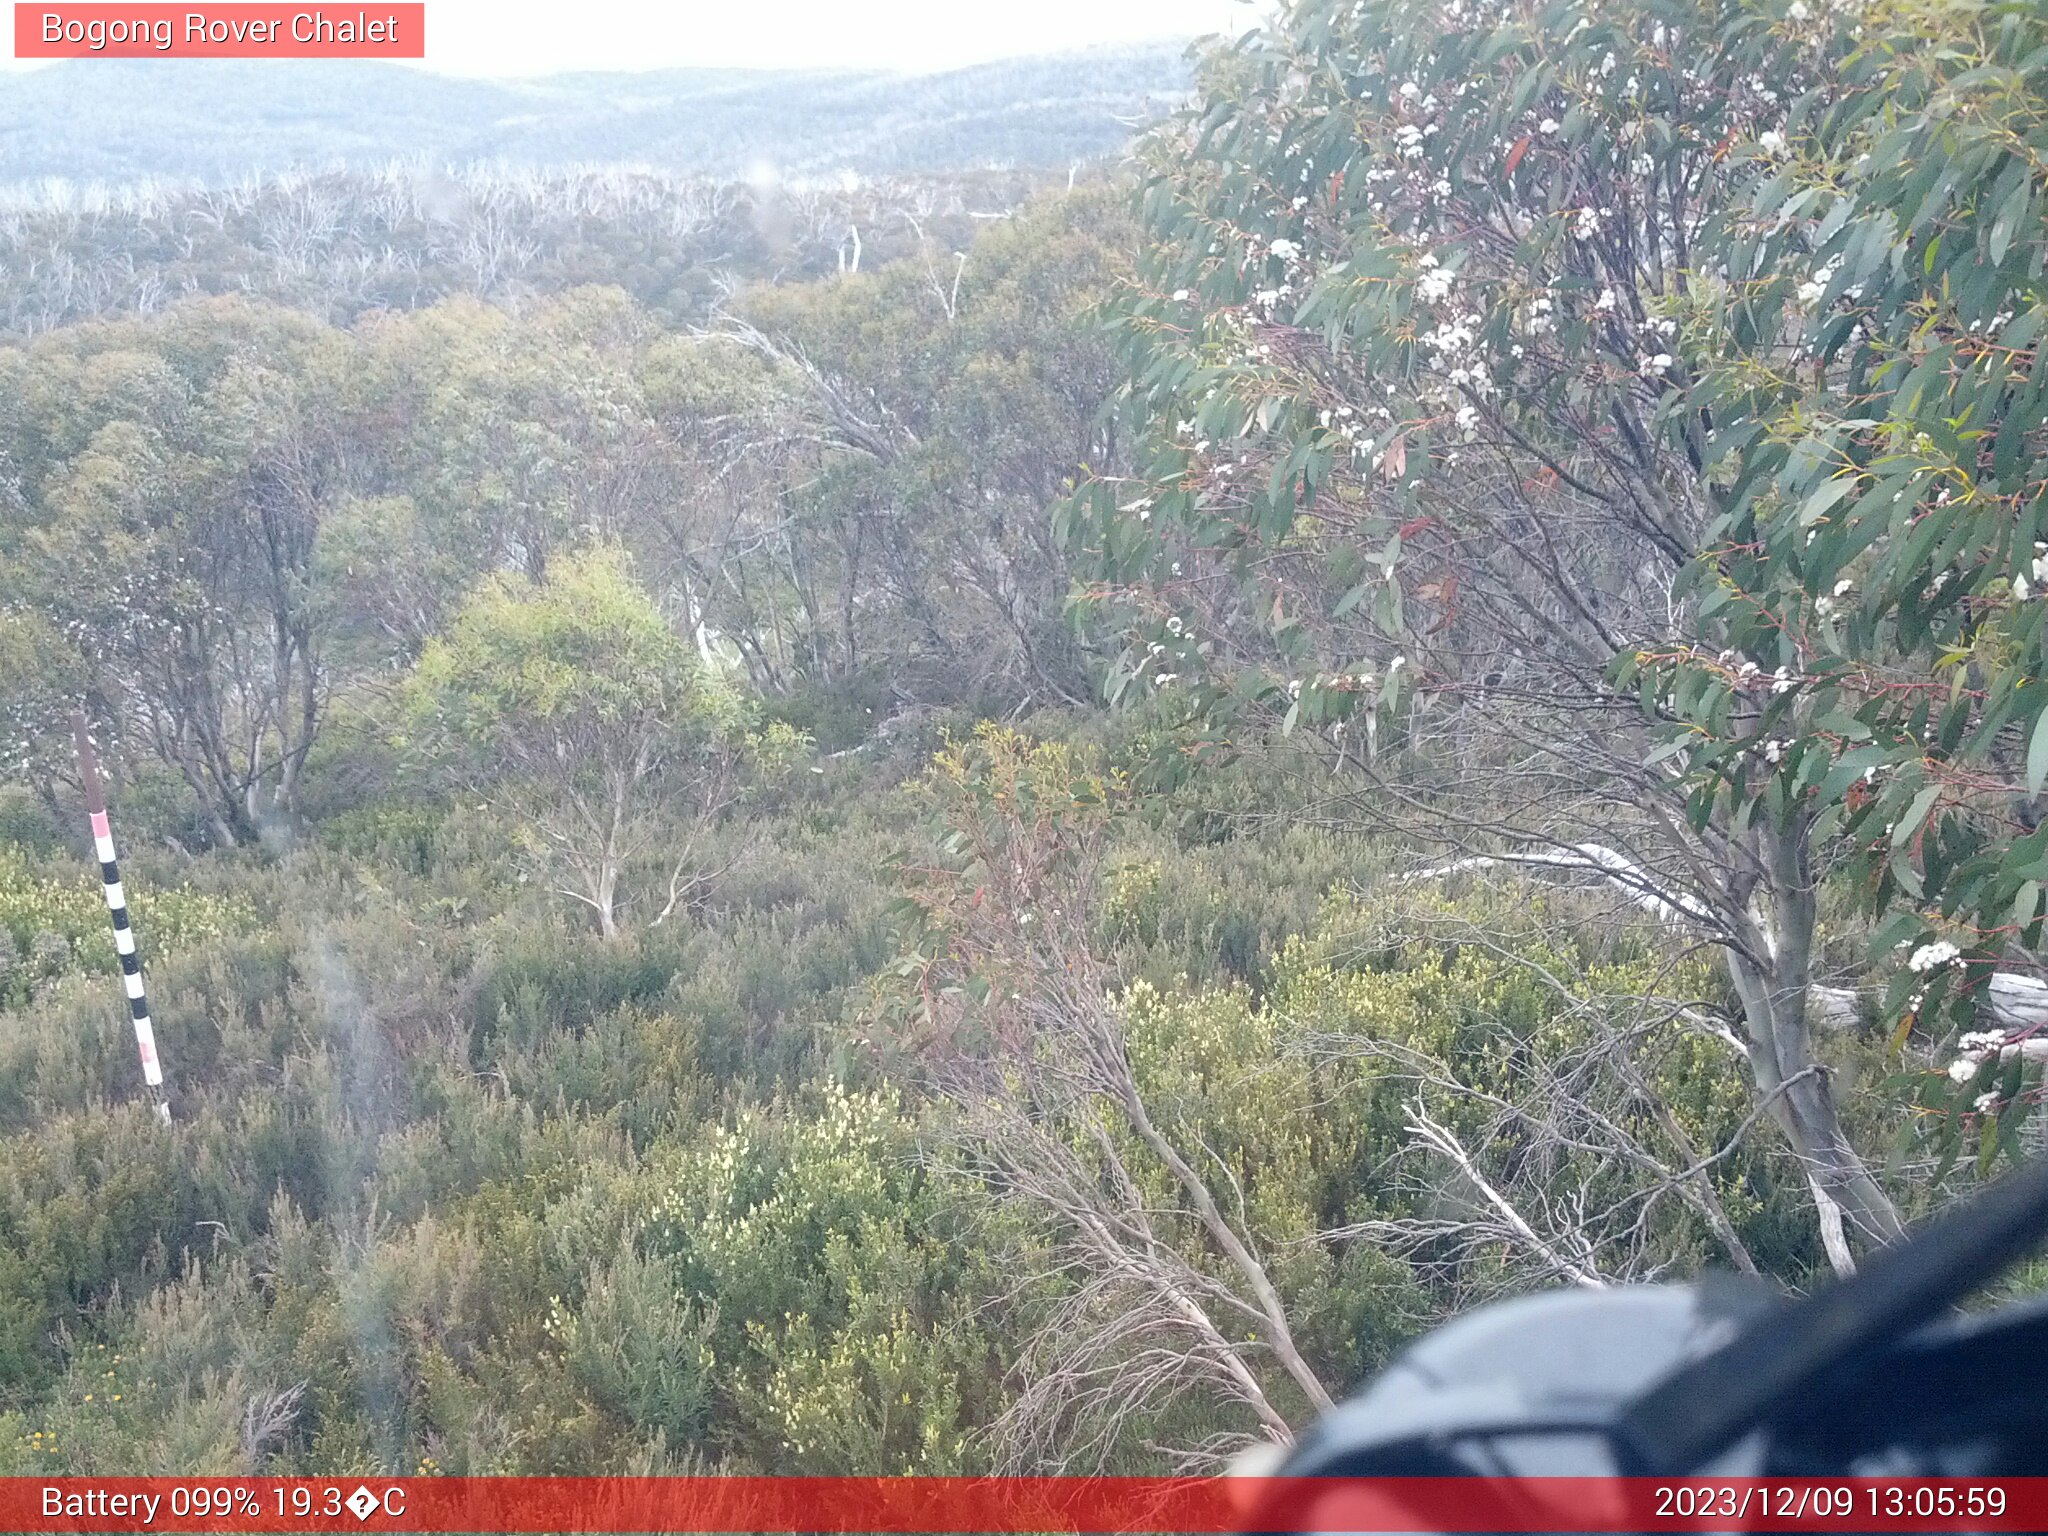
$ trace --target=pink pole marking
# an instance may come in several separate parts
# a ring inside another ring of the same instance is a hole
[[[107,812],[93,812],[90,817],[92,830],[96,837],[105,838],[110,838],[110,826]]]

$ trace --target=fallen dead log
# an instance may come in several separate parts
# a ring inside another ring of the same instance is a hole
[[[1983,1028],[2010,1035],[2048,1025],[2048,982],[2016,972],[1997,972],[1990,978],[1980,1002],[1979,1013]],[[1809,1018],[1818,1029],[1840,1031],[1854,1029],[1875,1020],[1877,991],[1817,985],[1809,993]]]

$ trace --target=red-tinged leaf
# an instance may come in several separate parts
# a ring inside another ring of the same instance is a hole
[[[1505,163],[1504,180],[1512,177],[1522,159],[1532,144],[1532,135],[1524,134],[1510,151]]]

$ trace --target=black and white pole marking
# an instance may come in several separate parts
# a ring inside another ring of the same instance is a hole
[[[112,924],[144,1077],[161,1118],[168,1122],[171,1117],[165,1081],[146,1001],[142,971],[119,872],[94,753],[83,712],[75,712],[73,721],[82,785]]]

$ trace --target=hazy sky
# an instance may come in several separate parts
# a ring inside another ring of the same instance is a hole
[[[939,69],[1001,57],[1054,52],[1111,43],[1177,38],[1245,28],[1256,17],[1255,0],[667,0],[428,0],[428,69],[483,77],[529,75],[575,70],[623,70],[694,66]]]

